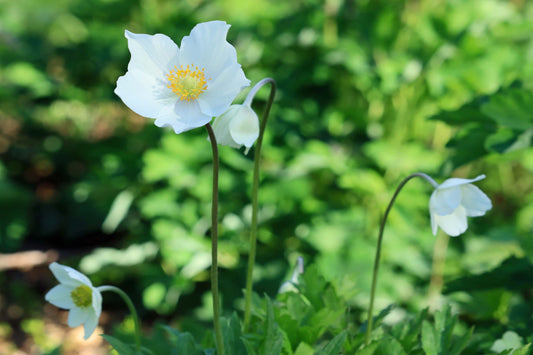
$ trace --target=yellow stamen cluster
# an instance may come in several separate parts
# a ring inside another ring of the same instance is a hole
[[[179,69],[176,65],[167,76],[170,83],[167,85],[176,95],[180,96],[180,100],[186,100],[188,101],[197,99],[199,95],[207,89],[207,85],[204,73],[205,68],[200,69],[192,65],[188,65],[185,69],[182,64]]]
[[[92,305],[92,291],[90,287],[86,285],[83,285],[76,288],[72,291],[71,291],[70,295],[75,305],[80,308],[84,308],[88,307]]]

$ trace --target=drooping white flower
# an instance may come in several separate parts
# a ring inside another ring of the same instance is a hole
[[[235,148],[246,147],[246,152],[250,149],[259,135],[259,120],[257,115],[250,106],[244,104],[242,105],[233,105],[223,114],[217,117],[213,123],[213,130],[218,144],[225,145]]]
[[[97,327],[98,320],[101,314],[102,302],[102,297],[100,291],[93,287],[92,283],[86,276],[74,269],[54,262],[50,265],[50,269],[60,284],[51,289],[44,297],[47,301],[60,308],[70,310],[68,318],[68,325],[71,327],[76,327],[82,324],[84,325],[84,338],[88,339]]]
[[[225,39],[230,26],[222,21],[212,21],[196,25],[188,36],[183,37],[180,48],[167,36],[162,34],[148,35],[125,32],[131,56],[127,73],[118,79],[115,92],[130,109],[142,116],[155,119],[155,124],[160,127],[172,127],[177,134],[209,123],[212,118],[220,115],[227,111],[235,97],[250,83],[237,60],[236,49]]]
[[[471,183],[484,179],[486,175],[481,175],[473,179],[450,178],[438,185],[430,197],[429,206],[432,230],[433,234],[436,235],[439,225],[449,236],[458,236],[467,230],[467,217],[474,217],[484,215],[486,211],[490,210],[492,206],[490,199],[477,187]]]

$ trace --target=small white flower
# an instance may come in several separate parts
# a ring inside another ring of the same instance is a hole
[[[74,269],[54,262],[50,265],[50,269],[60,284],[51,289],[45,296],[45,299],[52,304],[60,308],[70,310],[68,318],[68,325],[71,327],[76,327],[82,324],[84,325],[84,338],[88,339],[96,328],[101,313],[102,299],[101,293],[94,287],[91,282],[86,276]]]
[[[436,188],[430,197],[429,206],[432,230],[433,234],[436,235],[439,225],[449,236],[458,236],[467,230],[467,216],[472,217],[481,216],[493,207],[490,200],[478,187],[470,184],[485,178],[485,175],[481,175],[473,179],[452,178],[445,181]]]
[[[131,56],[127,73],[118,79],[115,92],[130,109],[142,116],[155,119],[155,124],[160,127],[172,127],[177,134],[209,123],[213,117],[223,114],[229,107],[236,96],[250,83],[237,60],[236,49],[225,39],[230,26],[222,21],[212,21],[196,25],[188,36],[183,37],[180,48],[167,36],[162,34],[148,35],[125,32]]]
[[[259,120],[257,115],[251,107],[245,104],[241,105],[233,105],[223,114],[215,119],[213,123],[213,130],[218,144],[225,145],[235,148],[246,147],[246,152],[250,149],[259,135]]]

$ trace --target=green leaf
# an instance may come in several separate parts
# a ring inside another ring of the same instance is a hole
[[[266,327],[266,331],[265,340],[263,344],[262,350],[260,353],[265,355],[276,354],[280,354],[283,346],[283,334],[278,325],[275,321],[274,314],[274,310],[272,302],[268,296],[266,296],[267,310]]]
[[[175,354],[180,355],[199,355],[204,354],[198,347],[194,338],[190,333],[186,332],[181,332],[171,327],[167,326],[162,326],[162,327],[172,339],[174,343],[174,347],[177,351],[176,350]]]
[[[517,290],[528,289],[533,283],[533,266],[527,258],[519,258],[512,256],[505,260],[496,268],[490,271],[477,275],[466,276],[447,283],[445,286],[444,293],[449,293],[459,291],[464,291],[468,292],[488,290],[503,288],[509,290]]]
[[[301,342],[296,349],[296,350],[294,353],[294,355],[312,355],[314,354],[314,350],[312,346],[304,342]]]
[[[133,348],[133,347],[128,344],[127,344],[116,338],[108,335],[102,335],[102,336],[113,348],[115,350],[121,355],[138,355],[136,351]]]
[[[485,122],[490,119],[486,115],[481,112],[479,107],[480,103],[479,104],[480,98],[469,103],[454,111],[444,111],[437,114],[429,118],[433,120],[438,120],[450,125],[462,126],[466,123],[473,122],[481,123]]]
[[[500,153],[507,153],[515,150],[524,149],[530,146],[532,142],[533,134],[533,129],[527,130],[523,132],[518,131],[505,128],[501,128],[496,132],[488,136],[484,143],[485,148],[489,151]]]
[[[223,338],[225,351],[230,354],[239,355],[247,355],[246,347],[241,338],[241,327],[239,319],[236,313],[233,313],[232,317],[229,319],[222,318],[221,321],[222,334]]]
[[[347,336],[347,332],[348,331],[344,330],[343,331],[333,338],[323,349],[318,351],[316,354],[319,355],[336,355],[340,353],[341,353],[343,343],[345,342]]]
[[[430,323],[428,321],[424,321],[422,325],[422,330],[421,337],[422,347],[426,354],[427,355],[438,355],[438,346],[434,330]]]
[[[533,92],[527,91],[523,89],[514,88],[491,96],[490,101],[481,106],[481,111],[501,126],[514,129],[525,130],[533,127]]]

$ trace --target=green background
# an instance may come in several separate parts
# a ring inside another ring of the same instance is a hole
[[[476,184],[491,198],[494,207],[486,216],[470,220],[466,234],[449,240],[444,271],[445,302],[453,303],[467,322],[496,340],[509,328],[525,339],[532,334],[531,284],[508,274],[498,265],[513,256],[526,263],[533,255],[533,35],[533,3],[526,1],[469,0],[435,1],[296,0],[292,1],[22,0],[0,2],[0,259],[10,254],[38,250],[87,274],[95,285],[114,284],[131,294],[148,330],[156,318],[184,330],[208,328],[212,317],[209,305],[211,149],[202,128],[176,135],[131,112],[113,92],[117,78],[125,73],[130,56],[123,30],[139,33],[164,33],[178,43],[197,23],[217,19],[232,24],[227,39],[236,47],[239,61],[252,85],[267,76],[276,79],[278,91],[267,128],[263,150],[255,292],[274,296],[282,282],[288,278],[299,255],[344,294],[362,322],[367,308],[378,223],[397,184],[412,172],[425,172],[440,182],[452,176],[470,179],[482,173],[488,177]],[[386,227],[376,304],[377,311],[394,302],[398,306],[391,323],[427,306],[435,239],[430,231],[428,205],[431,186],[415,179],[400,194]],[[51,331],[58,327],[66,331],[65,321],[44,300],[44,293],[56,283],[46,266],[31,258],[38,266],[19,269],[9,263],[0,273],[0,345],[8,353],[19,347],[31,353],[52,351],[65,340]],[[253,154],[220,146],[220,284],[225,312],[242,309],[247,257]],[[126,310],[117,298],[104,301],[103,329],[121,322]],[[500,272],[483,286],[459,278],[491,271]],[[264,87],[253,102],[260,115],[269,93]],[[247,89],[235,101],[241,104]]]

